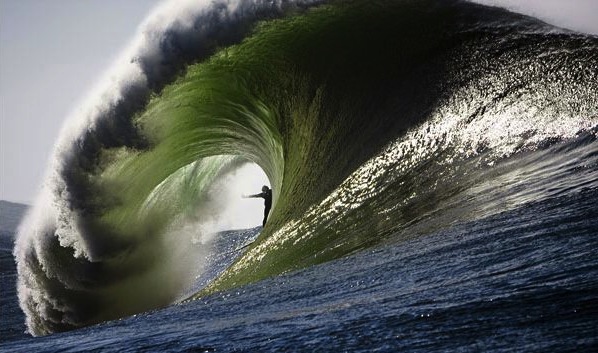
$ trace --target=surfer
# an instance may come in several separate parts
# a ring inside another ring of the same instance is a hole
[[[263,227],[266,227],[265,226],[272,203],[272,191],[268,186],[264,185],[262,188],[262,192],[258,194],[252,195],[243,195],[243,198],[264,198],[265,202],[264,204],[265,206],[263,223]]]

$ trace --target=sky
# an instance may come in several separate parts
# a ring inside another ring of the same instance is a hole
[[[30,204],[38,193],[51,151],[66,118],[79,107],[96,82],[113,63],[129,44],[143,20],[160,1],[153,0],[0,0],[0,199]]]
[[[114,63],[132,41],[144,19],[161,0],[0,0],[0,199],[31,204],[40,190],[48,159],[64,121],[76,111],[101,77]],[[598,0],[475,0],[480,3],[504,6],[512,10],[534,16],[562,27],[598,35]]]

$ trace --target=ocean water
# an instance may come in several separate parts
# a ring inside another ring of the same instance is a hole
[[[469,351],[516,352],[547,352],[594,351],[598,345],[596,325],[598,314],[598,263],[594,252],[598,247],[596,218],[598,190],[594,189],[537,203],[532,202],[520,208],[476,221],[464,223],[414,240],[394,242],[324,264],[293,272],[193,301],[73,331],[35,338],[21,334],[2,341],[2,350],[8,352],[150,351],[181,352],[329,351],[364,352],[382,351],[441,352]],[[14,301],[3,306],[3,330],[6,326],[5,308],[17,305]],[[230,233],[222,237],[226,244],[238,233]],[[219,264],[228,263],[221,256]],[[11,313],[23,319],[22,313]],[[22,333],[24,324],[18,321]],[[7,284],[3,273],[3,287]]]
[[[1,346],[8,351],[456,351],[591,351],[596,349],[597,306],[596,213],[598,194],[598,43],[597,37],[556,28],[533,18],[463,1],[241,1],[165,7],[146,27],[117,70],[118,79],[67,124],[52,157],[44,189],[21,222],[15,241],[3,239],[3,287],[10,288],[6,307],[11,314],[1,330],[11,333]],[[249,161],[263,169],[273,189],[274,204],[266,227],[214,233],[209,227],[228,206],[214,194],[215,185]]]

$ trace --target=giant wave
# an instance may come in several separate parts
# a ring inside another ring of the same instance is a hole
[[[270,220],[257,241],[225,273],[192,298],[330,260],[386,242],[419,236],[460,221],[483,218],[531,201],[597,187],[598,38],[558,29],[532,18],[462,1],[423,1],[219,1],[164,10],[148,24],[140,42],[131,51],[119,77],[84,113],[66,126],[51,164],[44,190],[20,229],[15,253],[19,274],[19,295],[30,333],[40,335],[71,329],[171,304],[181,298],[203,266],[187,230],[207,221],[217,211],[205,194],[216,181],[249,160],[263,168],[273,187],[275,200]]]

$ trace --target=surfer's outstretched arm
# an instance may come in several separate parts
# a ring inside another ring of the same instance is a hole
[[[248,195],[242,195],[243,198],[263,198],[265,197],[264,193],[258,193],[260,194]]]

